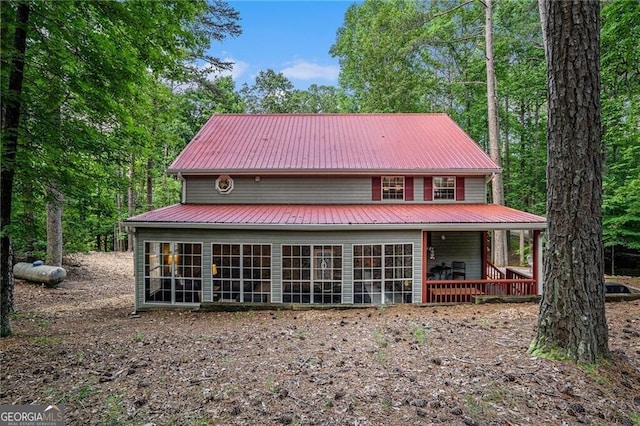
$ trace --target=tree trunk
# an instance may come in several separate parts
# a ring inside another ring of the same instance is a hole
[[[23,213],[22,218],[25,230],[25,246],[24,250],[27,257],[27,262],[33,262],[35,260],[36,234],[36,225],[34,199],[32,182],[25,182],[24,186],[22,200],[23,198]]]
[[[3,105],[2,128],[2,155],[0,189],[0,337],[10,336],[11,332],[9,313],[13,311],[13,285],[11,240],[9,233],[11,221],[13,186],[16,168],[16,156],[17,152],[22,92],[22,85],[24,77],[24,58],[27,42],[27,33],[26,29],[30,10],[27,3],[19,3],[17,7],[16,22],[13,45],[13,54],[9,74],[8,89],[6,93],[6,106]]]
[[[63,194],[57,188],[55,184],[49,184],[47,188],[47,202],[46,209],[47,231],[47,249],[46,264],[62,267],[63,249],[62,214],[63,214]]]
[[[611,275],[615,275],[615,245],[612,245],[611,248]]]
[[[489,144],[490,156],[497,165],[501,167],[501,156],[499,142],[498,108],[497,87],[494,64],[492,22],[492,5],[491,0],[485,0],[486,9],[485,32],[486,58],[487,90],[488,114]],[[494,243],[493,260],[495,265],[500,266],[505,266],[508,262],[507,239],[507,231],[494,231]],[[504,196],[503,179],[502,174],[498,173],[494,177],[492,181],[492,199],[494,204],[504,205]]]
[[[135,175],[134,171],[135,169],[135,162],[132,154],[131,158],[129,174],[128,202],[128,216],[131,217],[135,215],[135,185],[134,181]],[[129,231],[128,236],[128,240],[127,251],[133,251],[133,233]]]
[[[153,210],[153,162],[152,158],[147,160],[146,181],[146,191],[147,207],[147,211]]]
[[[114,237],[114,251],[123,251],[121,247],[122,243],[120,238],[121,234],[121,222],[119,219],[115,226]],[[119,218],[122,214],[122,195],[118,192],[116,195],[116,208]],[[120,168],[117,172],[119,178],[122,176]]]
[[[547,20],[542,23],[546,41],[548,84],[548,179],[547,202],[548,237],[544,270],[545,287],[539,313],[537,334],[529,350],[534,354],[568,358],[578,362],[595,363],[604,358],[609,358],[607,325],[605,316],[604,251],[602,236],[602,181],[600,101],[599,2],[595,0],[571,1],[539,0]]]

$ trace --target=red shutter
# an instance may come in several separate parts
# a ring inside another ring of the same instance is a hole
[[[413,177],[405,177],[404,182],[405,180],[405,186],[404,191],[405,189],[404,197],[405,201],[413,201],[414,199],[414,184]]]
[[[372,180],[372,200],[375,201],[380,201],[381,199],[381,194],[382,190],[381,185],[381,178],[379,177],[373,177]]]
[[[432,185],[433,187],[433,181],[432,177],[425,177],[424,180],[424,200],[427,201],[432,201],[433,199],[433,190]]]
[[[465,200],[465,178],[463,177],[456,177],[456,199],[457,201],[461,201]]]

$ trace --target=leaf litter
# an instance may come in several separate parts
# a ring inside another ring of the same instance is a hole
[[[13,337],[0,340],[0,404],[64,404],[67,424],[178,425],[403,425],[410,424],[515,425],[640,424],[640,302],[608,303],[606,307],[613,362],[596,366],[584,366],[532,357],[526,353],[536,328],[537,304],[505,304],[441,306],[396,306],[334,311],[261,311],[212,313],[194,310],[162,309],[133,314],[133,262],[131,253],[91,253],[71,255],[65,259],[68,276],[55,290],[16,280],[15,297],[16,313],[12,315]]]

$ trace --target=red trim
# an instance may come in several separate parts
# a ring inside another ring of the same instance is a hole
[[[414,199],[414,178],[412,177],[405,177],[405,193],[404,195],[405,201],[413,201]]]
[[[433,199],[433,178],[429,176],[424,178],[424,201],[432,201]]]
[[[382,196],[381,191],[382,193],[381,182],[381,177],[373,177],[372,180],[372,200],[375,201],[380,201]]]
[[[463,201],[465,198],[465,178],[463,177],[456,177],[456,200],[459,201]]]

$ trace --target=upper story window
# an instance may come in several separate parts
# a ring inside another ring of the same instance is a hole
[[[433,177],[433,200],[456,200],[456,177]]]
[[[400,176],[382,176],[382,200],[404,200],[404,190],[405,184],[404,177]]]

